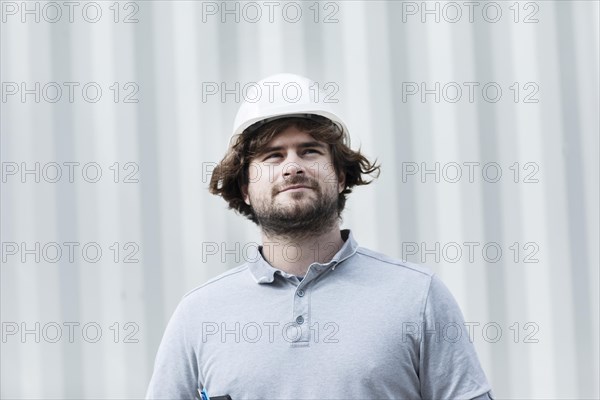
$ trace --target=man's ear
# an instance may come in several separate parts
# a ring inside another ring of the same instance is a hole
[[[248,185],[246,184],[244,185],[242,185],[241,190],[243,197],[244,201],[247,205],[251,205],[250,204],[248,193]]]
[[[340,172],[339,176],[338,193],[340,193],[344,190],[346,185],[345,182],[345,174],[342,170],[342,172]]]

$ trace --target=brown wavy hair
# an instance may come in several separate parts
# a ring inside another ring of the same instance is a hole
[[[350,138],[340,125],[326,118],[311,114],[310,118],[296,117],[285,117],[266,122],[260,122],[246,129],[243,133],[232,138],[230,148],[222,160],[213,171],[209,185],[210,193],[221,196],[228,202],[230,208],[245,216],[258,225],[258,223],[252,207],[245,203],[242,188],[248,184],[249,176],[248,171],[250,162],[274,137],[288,128],[294,126],[299,130],[307,132],[316,140],[328,144],[332,158],[333,165],[338,178],[343,173],[345,177],[345,187],[338,197],[338,217],[344,209],[348,194],[352,192],[353,186],[370,184],[373,180],[365,181],[363,175],[373,174],[378,178],[380,171],[380,166],[369,161],[360,151],[353,151],[350,147]]]

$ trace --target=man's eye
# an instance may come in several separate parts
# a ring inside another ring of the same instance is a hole
[[[282,155],[279,153],[273,153],[266,156],[265,160],[267,160],[275,157],[279,157]]]
[[[315,149],[306,149],[304,152],[305,154],[310,153],[322,154],[321,153],[321,152]]]

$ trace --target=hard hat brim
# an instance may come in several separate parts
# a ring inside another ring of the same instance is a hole
[[[343,130],[348,136],[348,129],[346,125],[338,115],[322,110],[316,110],[312,111],[304,111],[300,113],[293,113],[285,112],[287,113],[268,115],[270,116],[263,116],[246,121],[243,125],[238,126],[234,133],[231,137],[230,140],[239,135],[245,132],[250,133],[256,131],[262,126],[270,122],[278,119],[296,117],[301,118],[314,119],[314,116],[320,116],[328,119],[335,123],[339,124]]]

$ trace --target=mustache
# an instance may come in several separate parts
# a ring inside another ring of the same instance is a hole
[[[315,189],[318,187],[317,183],[309,178],[297,175],[293,177],[288,179],[284,183],[273,188],[273,196],[280,192],[286,188],[291,186],[300,185]]]

